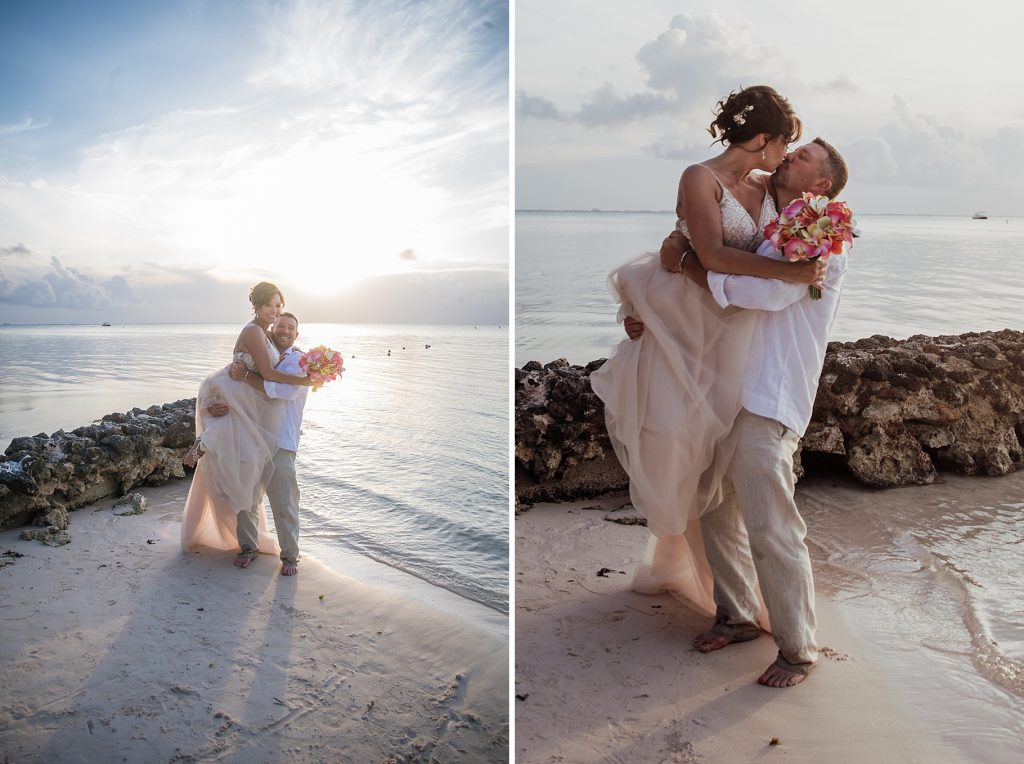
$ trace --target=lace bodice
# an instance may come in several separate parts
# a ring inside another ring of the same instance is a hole
[[[715,178],[722,189],[722,197],[719,205],[722,217],[723,243],[727,246],[754,252],[764,239],[763,231],[766,225],[779,215],[773,197],[769,190],[765,179],[765,197],[760,210],[759,220],[755,222],[746,209],[721,182],[716,175]],[[689,238],[688,228],[685,220],[678,219],[676,228]]]
[[[257,367],[253,358],[248,352],[240,351],[233,352],[233,361],[242,361],[250,371],[257,371]],[[273,367],[279,362],[280,355],[270,339],[263,333],[268,359]]]

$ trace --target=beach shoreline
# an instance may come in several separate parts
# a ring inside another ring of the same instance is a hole
[[[13,760],[82,761],[182,761],[223,758],[251,761],[400,761],[453,760],[467,756],[496,761],[509,760],[507,616],[374,562],[343,557],[321,561],[314,552],[303,557],[298,577],[281,577],[277,557],[263,555],[246,571],[231,565],[233,554],[202,549],[184,554],[180,547],[180,519],[189,482],[177,479],[162,486],[141,488],[151,504],[145,515],[115,516],[112,497],[71,513],[72,544],[56,548],[18,538],[19,529],[0,532],[0,547],[25,555],[0,570],[0,593],[6,605],[0,676],[8,692],[0,705],[0,746]]]
[[[614,495],[595,499],[535,505],[515,518],[516,562],[515,757],[524,764],[547,761],[751,761],[775,755],[790,761],[998,762],[1024,752],[1015,731],[1024,719],[1024,701],[970,672],[971,660],[967,653],[946,656],[961,669],[936,672],[919,645],[901,642],[886,626],[890,604],[869,593],[838,587],[834,576],[819,575],[831,565],[839,569],[848,561],[811,543],[817,582],[819,665],[805,684],[782,691],[757,685],[756,679],[777,653],[770,636],[705,655],[691,648],[691,639],[711,621],[668,594],[647,597],[630,591],[631,576],[645,544],[646,528],[607,521],[629,503],[628,496]],[[1011,479],[956,478],[948,485],[894,489],[885,493],[904,503],[920,502],[924,495],[937,505],[976,481],[990,484],[981,491],[999,490],[994,483]],[[877,503],[879,494],[841,482],[811,481],[797,490],[798,503],[844,501],[858,492],[864,501]],[[986,700],[965,715],[964,698]]]

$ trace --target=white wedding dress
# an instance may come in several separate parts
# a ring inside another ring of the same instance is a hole
[[[183,514],[181,537],[182,547],[188,549],[197,546],[237,551],[239,547],[236,533],[238,512],[262,503],[265,488],[273,471],[273,457],[278,447],[278,434],[284,410],[279,402],[270,400],[244,382],[231,379],[226,367],[205,378],[200,387],[196,404],[196,434],[201,438],[204,454],[197,464]],[[280,549],[276,537],[267,532],[266,512],[258,511],[258,552],[278,555]],[[205,409],[214,402],[226,403],[230,413],[221,417],[210,416]],[[272,365],[278,364],[279,352],[264,334],[265,351]],[[233,360],[242,360],[251,371],[257,369],[249,353],[236,352]]]
[[[662,270],[658,254],[648,254],[615,270],[608,279],[619,302],[619,321],[630,315],[643,321],[646,329],[638,340],[624,339],[603,366],[591,374],[592,389],[604,402],[607,428],[614,450],[630,479],[630,500],[646,518],[651,538],[633,580],[633,589],[643,593],[668,591],[681,596],[705,613],[713,615],[712,578],[704,551],[699,516],[722,500],[722,477],[729,460],[722,444],[742,406],[743,373],[751,354],[760,350],[751,346],[758,312],[720,308],[708,292],[686,277]],[[778,215],[768,185],[757,222],[723,185],[720,205],[724,244],[753,252],[763,239],[764,226]],[[676,226],[687,235],[684,220]]]

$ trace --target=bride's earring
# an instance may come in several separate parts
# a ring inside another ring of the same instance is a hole
[[[766,160],[766,155],[765,150],[763,147],[761,152],[762,156],[762,160]]]

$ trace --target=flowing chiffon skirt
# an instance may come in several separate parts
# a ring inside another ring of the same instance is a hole
[[[283,414],[281,403],[269,400],[245,383],[231,379],[226,368],[207,377],[200,386],[196,406],[196,433],[201,437],[205,455],[199,460],[187,498],[182,523],[181,544],[187,549],[197,546],[236,551],[240,549],[236,533],[238,512],[258,505],[258,552],[276,555],[280,550],[276,538],[267,532],[266,514],[262,509],[262,500],[273,469],[273,457],[278,447],[277,435]],[[210,416],[205,409],[213,402],[226,403],[230,413],[221,417]]]
[[[609,278],[610,287],[620,303],[619,320],[632,315],[645,323],[644,334],[637,340],[624,339],[603,366],[591,374],[592,389],[604,401],[607,430],[616,455],[629,476],[631,502],[646,518],[651,537],[633,581],[633,589],[643,593],[674,592],[705,613],[714,614],[711,574],[704,551],[699,517],[722,501],[724,474],[730,460],[728,434],[742,406],[744,372],[751,353],[758,312],[720,308],[708,292],[686,277],[662,270],[657,254],[647,254],[617,269]]]

